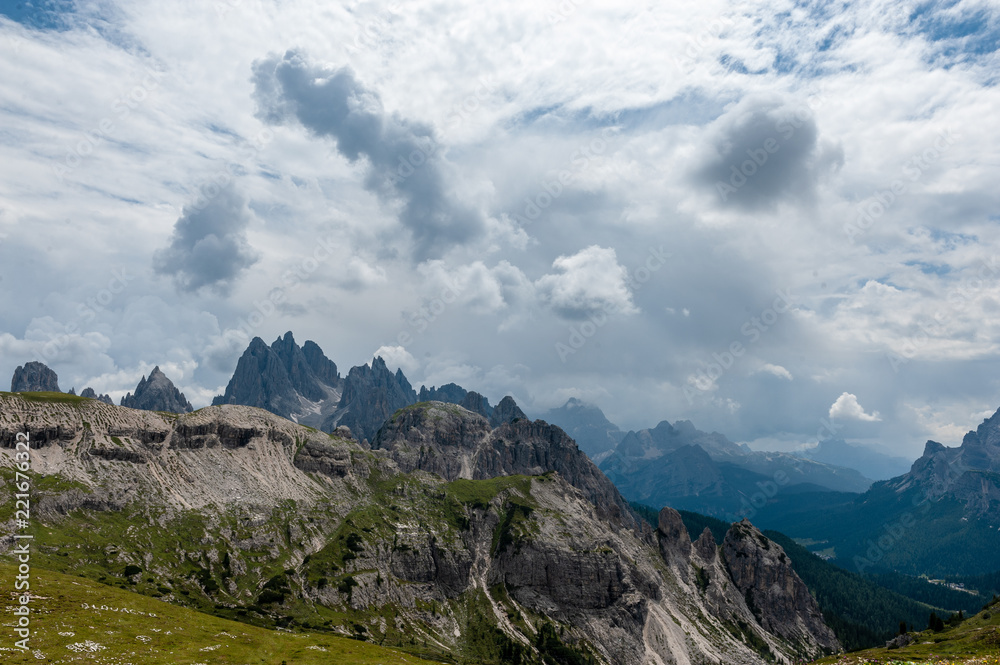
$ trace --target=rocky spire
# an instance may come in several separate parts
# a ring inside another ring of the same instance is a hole
[[[137,386],[134,394],[128,393],[121,401],[121,406],[137,409],[155,411],[162,411],[176,413],[185,413],[193,411],[193,407],[185,397],[163,373],[157,365],[147,379],[144,375]]]
[[[11,383],[11,392],[60,392],[57,374],[43,363],[35,361],[31,361],[22,366],[17,367],[13,375]]]

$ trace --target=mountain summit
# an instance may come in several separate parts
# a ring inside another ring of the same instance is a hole
[[[193,411],[193,406],[156,365],[147,379],[144,375],[138,384],[134,393],[129,393],[121,399],[121,406],[130,408],[154,411],[162,411],[174,413],[187,413]]]

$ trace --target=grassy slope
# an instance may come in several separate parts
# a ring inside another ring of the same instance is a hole
[[[887,665],[894,663],[937,663],[980,665],[1000,665],[1000,602],[994,602],[989,608],[955,627],[937,633],[926,631],[914,634],[915,641],[914,645],[899,649],[874,649],[821,660],[816,663],[846,665],[858,665],[872,663]]]
[[[287,664],[394,665],[430,663],[410,655],[358,641],[325,634],[293,633],[272,631],[207,615],[81,578],[33,568],[32,591],[37,594],[32,601],[31,648],[43,654],[44,662],[114,664],[129,662],[150,665],[185,663],[224,664]],[[5,611],[0,646],[1,661],[12,664],[42,662],[33,654],[13,650],[12,616]],[[0,564],[4,606],[13,596],[14,565]],[[105,647],[96,651],[77,651],[69,648],[89,641]],[[142,614],[84,609],[84,604],[131,610]]]

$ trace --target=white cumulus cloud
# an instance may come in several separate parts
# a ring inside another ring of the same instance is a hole
[[[829,416],[832,420],[838,418],[868,422],[877,422],[882,420],[877,410],[870,414],[865,412],[864,408],[860,404],[857,397],[853,394],[845,392],[831,405],[829,412]]]
[[[559,272],[545,275],[535,283],[540,302],[548,306],[559,315],[569,319],[582,319],[601,310],[624,314],[636,314],[640,310],[634,305],[627,281],[627,269],[618,263],[615,249],[594,245],[568,256],[560,256],[551,264]]]

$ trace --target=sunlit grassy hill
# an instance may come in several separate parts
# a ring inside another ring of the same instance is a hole
[[[4,562],[0,567],[3,610],[0,631],[0,661],[11,664],[30,663],[92,663],[96,665],[186,665],[190,664],[289,665],[336,664],[341,665],[430,665],[430,661],[360,641],[324,634],[273,631],[208,615],[89,580],[35,568],[31,570],[32,598],[30,652],[14,649],[13,610],[15,567]]]

